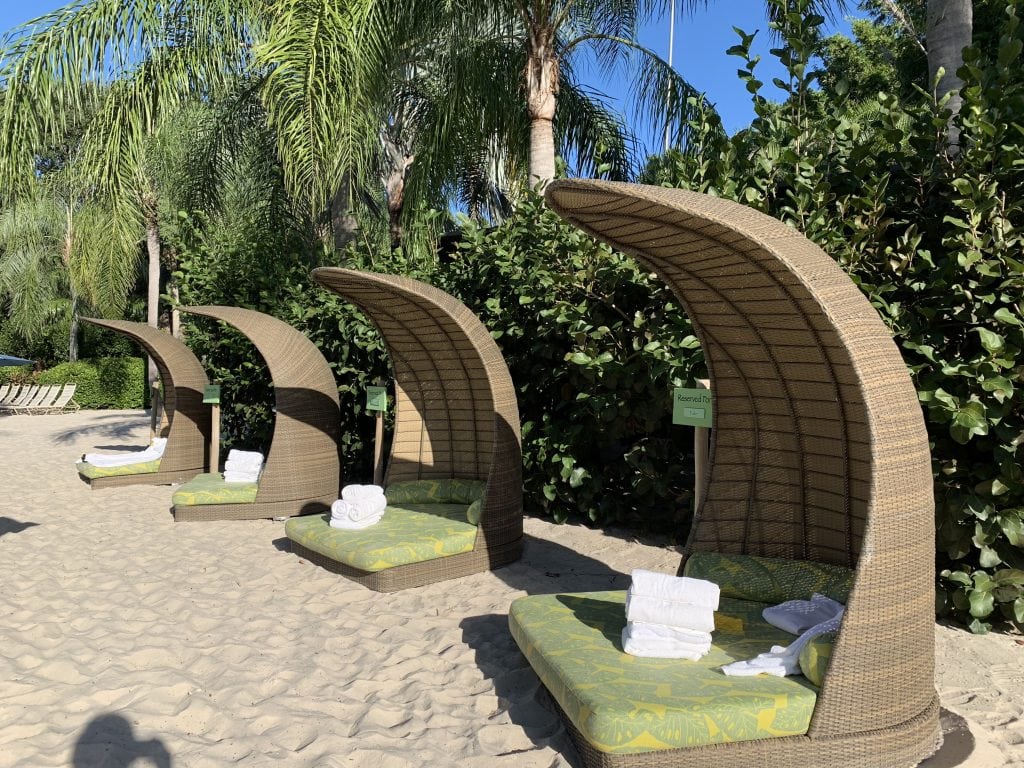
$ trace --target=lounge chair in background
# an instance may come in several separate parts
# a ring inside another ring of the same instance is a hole
[[[67,411],[76,411],[81,408],[73,399],[77,389],[77,383],[69,382],[64,385],[62,390],[58,385],[51,402],[35,406],[29,412],[36,414],[50,414],[63,413]]]
[[[746,766],[875,768],[916,765],[935,751],[939,734],[934,672],[934,507],[928,438],[914,386],[889,332],[871,305],[835,262],[792,227],[739,204],[686,191],[593,181],[555,181],[545,192],[553,209],[588,233],[635,258],[667,283],[682,303],[704,348],[711,380],[714,425],[705,499],[697,510],[683,557],[682,573],[718,582],[723,590],[711,652],[699,662],[636,658],[622,653],[623,593],[529,596],[515,601],[510,610],[511,633],[563,714],[586,766]],[[847,604],[835,641],[800,676],[725,677],[720,665],[753,656],[793,639],[762,621],[763,606],[814,592],[830,593]]]
[[[115,331],[131,338],[142,346],[154,361],[161,377],[165,416],[169,423],[166,446],[160,460],[117,467],[96,467],[84,462],[78,463],[79,475],[94,489],[137,484],[161,485],[186,482],[204,471],[210,433],[210,408],[203,404],[203,392],[208,380],[202,365],[188,347],[168,333],[138,322],[87,318],[81,318],[85,322]]]
[[[253,310],[218,306],[196,306],[182,311],[219,320],[236,328],[252,342],[264,359],[273,381],[276,407],[273,438],[258,483],[226,483],[217,471],[200,475],[173,493],[173,514],[177,521],[238,520],[300,515],[327,510],[338,494],[340,469],[338,443],[340,429],[338,391],[332,371],[317,347],[304,335],[283,321]]]
[[[294,553],[377,591],[389,592],[481,572],[520,558],[522,538],[522,465],[518,409],[515,391],[506,363],[492,337],[473,312],[455,298],[429,285],[404,277],[322,267],[313,271],[313,280],[354,304],[376,325],[387,348],[394,373],[395,417],[391,454],[385,479],[388,506],[381,521],[363,530],[340,530],[329,527],[329,515],[289,520],[285,527]]]
[[[0,405],[0,410],[11,414],[28,413],[44,401],[52,400],[57,388],[52,385],[41,385],[35,387],[30,395],[16,403],[8,405]]]

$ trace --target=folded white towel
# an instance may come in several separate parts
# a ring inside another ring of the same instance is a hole
[[[249,462],[254,461],[263,462],[264,458],[263,453],[252,451],[243,451],[235,449],[231,449],[227,457],[227,461]]]
[[[638,639],[647,639],[659,641],[682,643],[698,646],[709,645],[712,641],[712,636],[710,632],[701,632],[653,623],[643,622],[627,622],[626,628],[630,631],[631,637]]]
[[[800,674],[799,655],[804,646],[817,635],[837,631],[841,624],[843,612],[808,629],[788,646],[772,646],[769,652],[760,654],[753,659],[734,662],[721,668],[723,673],[730,676],[751,676],[761,674],[768,674],[776,676],[784,676]]]
[[[763,618],[770,624],[793,634],[800,635],[809,629],[823,622],[842,614],[844,608],[843,604],[820,594],[814,593],[810,600],[791,600],[778,605],[765,608],[762,612]]]
[[[637,629],[638,625],[628,621],[622,632],[621,638],[624,651],[628,654],[639,657],[697,660],[709,652],[711,645],[710,634],[705,642],[687,642],[661,637],[655,634],[650,634],[642,629]]]
[[[678,602],[716,610],[719,604],[720,588],[718,584],[706,580],[674,576],[642,569],[636,569],[632,571],[631,589],[633,594]]]
[[[714,611],[711,609],[673,601],[633,594],[631,590],[627,590],[626,605],[626,619],[632,621],[665,625],[698,632],[711,632],[714,628]]]
[[[167,438],[154,438],[148,447],[140,451],[135,451],[117,454],[106,454],[90,453],[83,456],[84,461],[98,467],[115,467],[154,461],[161,458],[166,447]]]
[[[254,483],[258,482],[260,473],[257,471],[225,471],[223,474],[224,481],[227,483]]]
[[[227,460],[223,468],[227,471],[259,471],[263,465],[262,459],[257,460],[248,460],[244,461],[234,460]]]
[[[369,527],[379,522],[385,512],[382,507],[379,512],[367,515],[349,502],[339,499],[332,504],[330,526],[339,529],[357,530]]]

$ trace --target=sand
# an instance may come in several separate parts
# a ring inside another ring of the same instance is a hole
[[[60,416],[0,417],[0,726],[0,767],[57,766],[345,766],[377,768],[432,766],[543,768],[581,764],[538,681],[507,632],[506,610],[511,600],[526,593],[625,588],[632,567],[672,571],[679,560],[675,549],[619,531],[597,531],[527,518],[525,557],[518,563],[487,574],[387,595],[377,594],[305,562],[287,550],[281,521],[174,523],[169,514],[171,488],[142,486],[92,491],[78,479],[72,463],[84,451],[144,446],[149,422],[138,412],[85,412]],[[942,765],[1024,766],[1024,648],[1010,635],[977,636],[943,625],[937,629],[937,686],[944,707],[965,719],[950,733],[971,755]]]

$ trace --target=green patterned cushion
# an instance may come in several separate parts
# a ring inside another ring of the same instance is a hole
[[[473,525],[479,525],[481,516],[482,506],[482,499],[478,499],[471,504],[470,504],[466,511],[466,518],[469,523]]]
[[[829,666],[836,637],[836,633],[830,632],[815,636],[801,650],[799,661],[801,671],[806,678],[817,686],[821,685]]]
[[[854,571],[846,567],[807,561],[705,552],[695,552],[686,561],[684,575],[711,581],[721,586],[721,596],[768,603],[773,605],[794,599],[809,599],[815,591],[845,604],[853,585]]]
[[[385,494],[388,504],[405,507],[410,504],[456,504],[469,505],[478,499],[482,499],[486,485],[485,481],[453,478],[442,479],[394,482],[386,488]]]
[[[369,572],[375,572],[395,567],[473,551],[478,528],[466,522],[466,506],[462,504],[407,504],[402,507],[388,506],[380,522],[360,530],[343,530],[330,528],[330,515],[316,515],[293,518],[286,523],[285,530],[289,539],[332,560]]]
[[[623,653],[620,634],[625,624],[624,591],[583,594],[529,596],[512,602],[509,618],[512,635],[548,690],[579,731],[594,748],[605,753],[628,754],[737,741],[805,734],[816,702],[816,689],[802,677],[726,677],[718,668],[735,660],[752,658],[775,644],[788,645],[793,636],[767,624],[759,615],[765,604],[722,598],[711,651],[699,661],[638,658]]]
[[[177,506],[191,506],[211,504],[231,504],[251,503],[255,501],[258,490],[258,483],[225,483],[220,473],[204,473],[197,476],[187,483],[180,486],[172,495],[172,505]]]
[[[99,467],[84,461],[78,462],[76,466],[80,475],[89,479],[124,476],[157,472],[159,468],[160,458],[149,462],[111,467]]]

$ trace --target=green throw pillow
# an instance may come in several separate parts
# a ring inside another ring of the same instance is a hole
[[[467,507],[466,515],[468,523],[475,525],[479,525],[481,517],[482,505],[482,499],[478,499]]]
[[[777,558],[704,552],[694,552],[686,561],[684,575],[714,582],[721,587],[721,596],[766,603],[774,605],[793,599],[808,599],[817,592],[845,604],[852,588],[855,572],[850,568],[825,563]]]
[[[814,636],[802,649],[799,656],[799,665],[804,676],[811,682],[820,687],[829,666],[836,637],[835,631]]]
[[[482,498],[486,485],[485,481],[454,478],[441,478],[443,479],[408,481],[393,483],[386,488],[385,495],[389,505],[436,503],[445,504],[462,504],[469,505]]]

